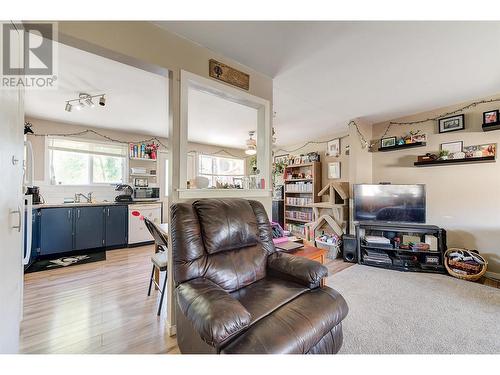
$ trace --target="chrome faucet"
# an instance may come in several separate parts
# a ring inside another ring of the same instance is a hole
[[[74,196],[75,203],[80,203],[80,197],[82,197],[86,199],[87,203],[92,203],[92,192],[89,192],[87,196],[81,193],[75,193],[75,198]]]

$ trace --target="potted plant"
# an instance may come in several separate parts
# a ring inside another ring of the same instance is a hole
[[[447,150],[441,150],[439,153],[439,157],[438,155],[439,160],[447,160],[449,155],[449,151]]]

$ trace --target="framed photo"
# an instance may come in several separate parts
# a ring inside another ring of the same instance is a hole
[[[440,146],[440,150],[444,151],[448,151],[451,154],[461,152],[463,151],[463,141],[458,141],[454,142],[442,143]]]
[[[285,155],[276,155],[274,158],[274,162],[277,164],[288,164],[289,155],[287,154],[283,154]]]
[[[458,115],[440,119],[438,120],[439,128],[439,133],[444,133],[454,131],[464,130],[465,128],[464,114],[460,114],[462,115]]]
[[[493,111],[488,111],[483,113],[483,124],[491,124],[498,123],[499,121],[499,110],[491,110]]]
[[[425,143],[427,142],[427,135],[425,134],[416,134],[411,136],[411,143],[416,143],[420,142]]]
[[[331,179],[338,179],[341,177],[340,162],[329,162],[328,165],[328,178]]]
[[[396,145],[396,137],[387,137],[389,138],[385,138],[381,139],[381,148],[391,147]]]
[[[327,143],[327,156],[329,156],[338,157],[340,154],[340,138],[337,138]]]
[[[485,157],[492,156],[496,156],[496,150],[497,144],[493,143],[491,144],[476,145],[468,146],[464,147],[463,152],[465,153],[466,157],[466,158]]]

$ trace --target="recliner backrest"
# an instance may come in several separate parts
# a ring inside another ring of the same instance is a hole
[[[171,206],[171,227],[174,274],[175,285],[197,277],[206,277],[224,289],[229,292],[239,289],[265,277],[267,257],[275,251],[270,223],[264,208],[260,202],[242,199],[203,199],[190,203],[179,203]]]

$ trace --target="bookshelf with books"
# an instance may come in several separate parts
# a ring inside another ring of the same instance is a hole
[[[290,231],[292,235],[305,238],[305,229],[304,225],[309,222],[313,221],[313,209],[309,205],[319,201],[318,193],[321,188],[321,162],[311,162],[313,163],[296,164],[285,167],[284,176],[284,229]]]

